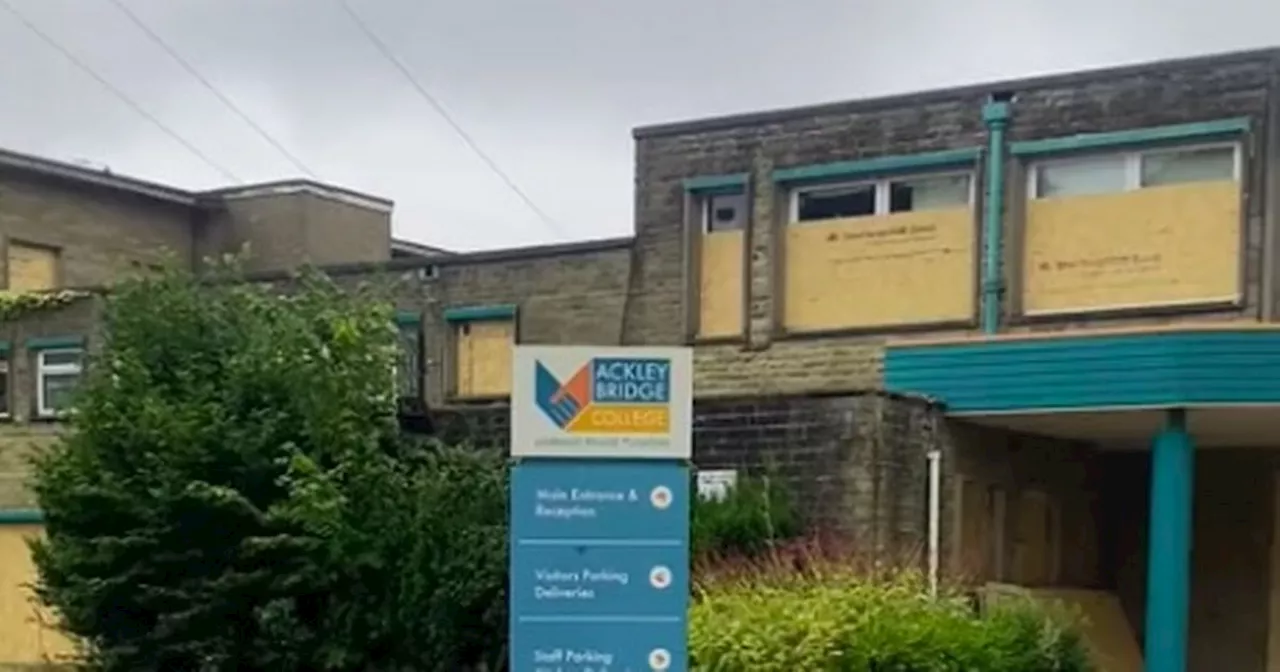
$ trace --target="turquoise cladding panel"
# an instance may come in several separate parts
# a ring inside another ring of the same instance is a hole
[[[888,391],[928,396],[945,403],[951,413],[1006,412],[1040,410],[1228,404],[1280,403],[1280,331],[1249,331],[1179,332],[981,341],[962,343],[890,346],[885,355],[885,384]]]

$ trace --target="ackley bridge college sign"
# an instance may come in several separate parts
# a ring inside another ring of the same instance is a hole
[[[687,668],[688,556],[692,397],[691,351],[684,348],[620,348],[519,346],[515,351],[512,402],[511,560],[510,565],[510,667],[513,672],[684,672]]]

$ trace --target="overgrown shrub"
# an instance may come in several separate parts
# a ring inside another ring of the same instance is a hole
[[[1081,672],[1092,669],[1085,647],[1074,630],[1028,603],[998,607],[979,617],[965,598],[954,593],[930,598],[920,574],[909,571],[862,569],[854,559],[804,549],[775,552],[753,562],[700,568],[699,587],[690,615],[691,669],[707,672],[988,672]]]
[[[46,539],[33,545],[40,597],[60,613],[63,628],[86,644],[89,666],[110,671],[331,670],[466,670],[497,655],[505,636],[505,477],[500,456],[401,443],[397,437],[391,374],[396,355],[391,309],[379,288],[341,289],[324,277],[308,273],[289,292],[236,282],[209,284],[178,274],[120,285],[107,301],[102,349],[90,362],[66,439],[37,461],[34,486],[46,519]]]
[[[753,555],[763,552],[777,542],[791,539],[801,533],[801,525],[789,494],[778,480],[767,475],[742,475],[735,486],[730,488],[723,499],[696,499],[692,506],[690,535],[691,552],[694,557],[709,555]]]

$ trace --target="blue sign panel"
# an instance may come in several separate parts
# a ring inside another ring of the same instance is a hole
[[[684,672],[687,668],[687,613],[689,593],[689,475],[681,463],[546,459],[525,461],[513,468],[511,490],[511,672]]]

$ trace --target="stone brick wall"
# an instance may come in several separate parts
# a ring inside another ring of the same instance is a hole
[[[221,199],[213,202],[198,241],[199,258],[237,252],[247,245],[250,256],[244,266],[250,273],[295,268],[307,262],[319,266],[382,262],[390,259],[390,204],[371,203],[359,205],[341,200],[339,196],[322,196],[295,188],[277,187],[250,188],[221,194]]]
[[[0,420],[0,436],[3,436],[5,424],[24,424],[34,415],[36,387],[36,368],[35,353],[26,347],[27,342],[32,338],[84,337],[91,346],[99,327],[101,303],[97,297],[87,297],[59,309],[37,310],[19,319],[0,323],[0,340],[10,345],[10,400],[12,423]]]
[[[30,338],[85,336],[91,348],[98,325],[100,302],[93,297],[83,299],[61,309],[38,311],[19,320],[0,323],[0,340],[10,345],[9,357],[10,371],[8,380],[11,418],[0,419],[0,509],[25,508],[34,504],[26,485],[29,455],[54,441],[60,428],[57,423],[31,419],[35,416],[37,375],[35,354],[25,346]]]
[[[981,107],[992,93],[1014,94],[1010,140],[1024,140],[1247,116],[1254,124],[1247,141],[1244,308],[1208,314],[1189,309],[1071,317],[1023,325],[1015,321],[1008,298],[1019,290],[1018,256],[1024,176],[1018,161],[1009,159],[1004,227],[1006,329],[1047,331],[1190,320],[1256,318],[1278,282],[1270,258],[1278,243],[1264,231],[1276,226],[1275,202],[1280,194],[1280,171],[1265,171],[1280,132],[1276,101],[1280,51],[1270,50],[1136,66],[745,115],[636,129],[636,263],[632,289],[642,290],[628,314],[628,343],[676,343],[682,340],[680,307],[693,300],[691,288],[681,280],[687,272],[684,250],[684,178],[739,173],[751,175],[749,333],[743,343],[699,349],[699,362],[715,372],[702,376],[703,389],[712,394],[847,389],[877,382],[878,350],[887,334],[855,334],[818,339],[784,336],[778,321],[782,255],[777,232],[783,221],[783,195],[770,178],[776,168],[970,147],[985,147],[988,135],[981,122]]]
[[[922,401],[869,392],[859,394],[822,396],[804,395],[702,399],[694,402],[694,463],[702,469],[734,469],[746,473],[780,478],[808,524],[815,529],[843,533],[861,548],[883,553],[917,552],[925,542],[927,518],[927,452],[944,447],[940,410]],[[432,411],[437,436],[447,442],[471,441],[476,446],[505,450],[509,447],[509,411],[505,405],[486,408],[451,408]]]
[[[0,171],[0,289],[4,289],[8,276],[2,242],[6,239],[60,249],[63,286],[80,287],[100,285],[131,271],[132,262],[145,265],[165,263],[169,254],[180,264],[190,264],[194,247],[193,228],[194,211],[185,206],[100,187],[69,185],[65,182],[9,170]]]

